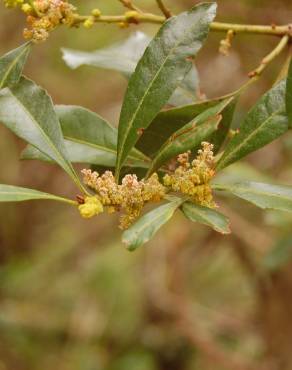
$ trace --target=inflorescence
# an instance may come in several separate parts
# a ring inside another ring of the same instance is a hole
[[[188,196],[191,201],[198,204],[212,208],[216,206],[214,202],[211,188],[209,182],[215,176],[214,166],[213,145],[203,141],[202,148],[198,152],[197,158],[190,162],[190,152],[179,155],[177,160],[179,165],[173,173],[165,175],[161,184],[157,173],[152,174],[148,179],[143,179],[139,181],[135,174],[127,174],[123,179],[121,184],[117,184],[112,171],[107,171],[101,175],[89,169],[82,170],[85,184],[91,189],[95,191],[96,195],[86,197],[79,207],[80,215],[85,218],[90,218],[101,213],[106,209],[108,213],[112,213],[122,211],[120,219],[120,228],[127,229],[140,215],[144,206],[148,203],[159,202],[163,200],[168,192],[172,191],[178,193]]]
[[[24,36],[26,39],[30,39],[36,42],[45,41],[49,36],[50,32],[54,30],[58,25],[65,24],[71,26],[74,21],[76,8],[65,0],[36,0],[32,1],[26,0],[4,0],[7,7],[20,7],[27,16],[27,21],[28,27],[24,29]]]
[[[101,12],[98,8],[94,8],[91,12],[91,14],[80,21],[79,16],[77,12],[77,8],[72,5],[68,0],[4,0],[6,7],[11,8],[19,7],[27,16],[27,23],[28,27],[25,28],[23,32],[25,38],[37,43],[38,42],[46,41],[52,31],[58,26],[63,24],[70,27],[74,26],[77,27],[81,24],[88,29],[92,27],[97,19],[101,17]],[[128,11],[124,13],[125,21],[117,23],[121,28],[125,28],[129,26],[130,23],[138,23],[139,13],[136,11]]]
[[[194,159],[191,163],[189,159],[191,152],[184,153],[178,156],[177,160],[179,164],[173,174],[168,174],[164,176],[164,185],[168,187],[175,192],[179,192],[190,197],[193,202],[208,207],[213,208],[216,206],[213,199],[212,191],[209,182],[215,176],[214,164],[213,145],[203,141],[202,148],[198,152],[196,159]]]

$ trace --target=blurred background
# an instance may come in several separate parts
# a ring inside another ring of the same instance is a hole
[[[0,209],[0,370],[211,370],[292,369],[292,215],[276,212],[263,212],[238,199],[218,198],[218,202],[231,220],[232,235],[220,236],[206,227],[190,223],[178,214],[148,245],[130,254],[121,243],[116,217],[104,215],[90,220],[81,220],[75,209],[54,203],[1,204]],[[88,67],[71,70],[62,61],[60,47],[91,51],[126,38],[137,26],[122,30],[114,25],[98,25],[90,30],[58,28],[46,43],[35,46],[27,64],[26,75],[48,90],[55,103],[82,105],[100,114],[116,125],[126,82],[120,74]],[[201,81],[201,91],[209,98],[235,90],[247,79],[247,75],[278,42],[275,37],[240,35],[234,39],[232,50],[228,58],[218,54],[218,45],[224,34],[212,34],[196,61]],[[19,155],[25,144],[0,125],[0,183],[31,187],[58,194],[75,196],[75,190],[69,179],[57,167],[33,161],[19,162]],[[288,134],[219,175],[232,178],[292,184],[292,134]],[[243,23],[284,24],[292,21],[292,0],[219,0],[217,20]],[[0,3],[0,53],[4,54],[22,43],[23,15],[16,11],[8,10]],[[234,123],[235,127],[255,100],[273,84],[287,56],[284,52],[267,70],[262,77],[240,100]],[[94,7],[99,7],[104,14],[121,14],[123,8],[117,0],[71,1],[85,14]],[[197,2],[189,0],[164,0],[174,12],[186,10]],[[154,0],[135,0],[141,8],[158,13]],[[142,25],[138,28],[153,36],[158,28],[152,25]]]

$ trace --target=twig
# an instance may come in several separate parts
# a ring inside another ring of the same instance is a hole
[[[249,73],[249,77],[253,78],[256,77],[260,76],[270,62],[274,60],[285,48],[289,41],[290,37],[287,33],[287,35],[283,36],[280,41],[274,49],[264,58],[262,60],[259,66],[253,71]]]
[[[129,9],[132,10],[140,12],[142,12],[138,7],[133,4],[131,0],[119,0],[123,5],[124,6]]]
[[[292,59],[292,46],[291,43],[289,49],[288,47],[288,52],[285,60],[279,73],[275,82],[275,84],[286,77],[288,73],[290,63]]]
[[[236,33],[250,33],[257,34],[276,35],[280,36],[285,34],[292,36],[292,24],[282,26],[278,26],[270,25],[272,26],[262,25],[237,24],[224,23],[218,22],[212,22],[210,28],[211,30],[219,32],[228,32],[230,29]]]
[[[281,36],[288,35],[290,38],[292,35],[292,25],[290,24],[278,26],[256,25],[247,25],[228,23],[212,22],[210,26],[210,30],[216,32],[228,32],[230,29],[236,33],[246,33],[268,35]],[[150,13],[144,13],[142,12],[137,15],[137,20],[141,23],[146,23],[163,24],[165,21],[165,17],[157,15]],[[112,16],[108,16],[104,16],[96,17],[93,22],[100,23],[114,23],[127,22],[128,18],[124,15]],[[91,15],[76,15],[74,20],[73,25],[77,25],[87,20]]]
[[[157,4],[159,8],[165,16],[165,18],[170,18],[172,15],[170,11],[164,4],[163,0],[156,0]]]

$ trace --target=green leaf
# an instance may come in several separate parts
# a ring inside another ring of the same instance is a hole
[[[193,65],[189,72],[185,76],[182,82],[178,86],[169,99],[167,103],[169,105],[176,106],[180,106],[194,103],[198,99],[199,89],[199,76],[195,65]]]
[[[170,109],[160,112],[154,119],[137,142],[136,147],[148,156],[153,157],[164,143],[166,142],[169,137],[188,123],[196,118],[198,115],[221,102],[224,99],[215,99],[196,103],[180,107]]]
[[[229,225],[229,221],[227,217],[220,213],[212,209],[195,204],[191,202],[184,202],[181,208],[184,214],[189,220],[207,225],[214,229],[214,230],[223,234],[227,234],[230,233]]]
[[[88,110],[82,107],[76,106],[64,106],[60,105],[55,107],[61,126],[65,140],[65,145],[68,155],[69,160],[73,163],[85,163],[105,166],[114,168],[116,160],[117,130],[101,117],[95,113]],[[149,167],[149,159],[137,150],[133,149],[130,154],[127,161],[127,166]],[[47,161],[52,161],[32,146],[28,146],[22,154],[22,159],[37,159]]]
[[[142,130],[149,126],[151,122],[168,100],[177,86],[191,68],[192,64],[188,57],[193,57],[200,49],[208,34],[209,26],[215,15],[216,8],[216,4],[212,3],[206,3],[194,7],[191,11],[183,13],[166,21],[148,47],[145,52],[129,82],[128,88],[123,105],[120,118],[118,140],[118,154],[116,170],[117,177],[123,164],[130,151],[137,141]]]
[[[63,59],[68,66],[73,69],[77,68],[83,65],[87,65],[120,72],[128,78],[133,74],[139,60],[142,56],[146,48],[152,39],[144,33],[139,31],[130,35],[127,39],[112,45],[106,48],[96,50],[92,52],[87,52],[63,48]],[[179,105],[190,104],[196,100],[196,93],[198,89],[199,80],[196,68],[195,65],[185,77],[176,90],[170,98],[168,104],[176,106]]]
[[[238,182],[240,183],[226,184],[212,184],[212,188],[216,190],[228,191],[241,198],[250,202],[263,209],[272,209],[284,211],[292,212],[292,188],[291,186],[264,184],[266,183],[248,182]]]
[[[68,159],[58,118],[54,110],[53,104],[51,99],[45,90],[36,85],[31,81],[22,76],[19,83],[9,88],[2,89],[0,92],[0,121],[18,136],[31,144],[60,165],[69,175],[82,190],[82,186],[77,177],[71,164]]]
[[[238,100],[239,99],[235,98],[222,110],[221,115],[222,115],[222,119],[219,124],[218,128],[215,132],[208,140],[208,141],[214,145],[214,153],[217,154],[221,148],[225,141],[227,137],[231,127],[237,102]]]
[[[123,233],[122,240],[127,246],[128,250],[134,250],[149,241],[156,233],[173,215],[176,209],[181,205],[184,200],[177,198],[175,200],[163,205],[158,207],[141,217],[136,223]]]
[[[223,155],[217,165],[217,170],[220,170],[229,165],[241,159],[250,153],[259,149],[276,139],[287,131],[288,127],[288,119],[285,112],[285,81],[281,81],[264,95],[260,99],[247,115],[246,118],[240,127],[240,132],[234,136],[228,144]]]
[[[154,158],[148,173],[149,175],[166,162],[177,155],[185,152],[189,150],[194,150],[199,148],[200,144],[214,133],[218,126],[218,125],[222,118],[221,113],[224,108],[231,102],[233,98],[228,98],[217,105],[205,111],[199,115],[193,120],[172,135],[160,149]]]
[[[133,73],[139,60],[142,56],[147,46],[152,39],[144,33],[138,31],[129,36],[126,40],[114,44],[106,48],[96,50],[92,52],[87,52],[63,48],[62,51],[63,55],[63,59],[70,68],[75,69],[83,65],[92,66],[117,71],[129,76]]]
[[[46,193],[31,189],[25,188],[10,185],[6,185],[0,184],[0,202],[18,202],[32,200],[53,200],[68,203],[74,205],[77,203],[72,200]]]
[[[287,79],[286,94],[286,111],[288,116],[289,122],[289,126],[291,129],[292,125],[292,57],[291,59],[290,65],[289,67]]]
[[[17,83],[20,78],[25,64],[29,53],[31,48],[31,44],[32,43],[28,42],[13,50],[6,54],[0,58],[0,90],[6,87]]]

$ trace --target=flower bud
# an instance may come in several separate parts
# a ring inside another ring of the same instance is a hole
[[[81,205],[78,207],[80,214],[83,218],[91,218],[103,212],[103,206],[98,197],[94,196],[90,197],[86,197],[85,199],[85,203]]]
[[[135,24],[139,23],[139,16],[140,16],[138,12],[136,11],[127,11],[129,12],[125,12],[125,18],[128,23],[137,23]]]
[[[89,19],[85,20],[83,24],[85,28],[90,29],[94,24],[94,22],[92,18],[87,18]]]
[[[97,18],[101,16],[101,11],[98,9],[96,8],[92,10],[91,14],[95,17]]]

